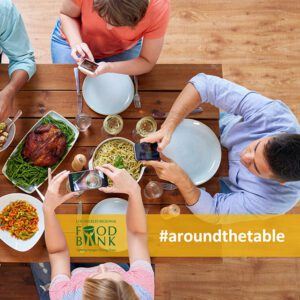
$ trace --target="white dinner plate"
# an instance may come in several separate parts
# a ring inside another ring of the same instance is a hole
[[[23,252],[30,250],[38,241],[42,235],[44,231],[44,218],[41,201],[27,194],[17,193],[13,193],[4,196],[0,198],[0,213],[9,204],[18,200],[22,200],[27,202],[36,208],[39,220],[38,223],[38,230],[29,240],[24,240],[18,239],[12,236],[9,232],[0,230],[0,239],[9,246],[14,249],[18,251]]]
[[[101,201],[94,206],[90,214],[93,215],[125,215],[127,212],[128,202],[125,200],[120,198],[114,197],[112,198],[108,198]],[[117,247],[113,250],[118,252],[122,252],[127,250],[127,239],[126,234],[118,237],[118,242],[116,243]],[[107,250],[114,248],[111,246],[105,246],[101,245],[100,247]],[[118,225],[123,227],[126,226],[126,222],[124,219],[124,224],[120,225],[121,224]]]
[[[114,197],[112,198],[108,198],[101,201],[94,206],[90,214],[104,214],[108,215],[119,214],[126,214],[127,210],[128,202],[125,200],[120,198]]]
[[[204,124],[198,121],[190,119],[184,119],[175,130],[172,136],[170,144],[165,149],[162,153],[173,160],[188,174],[195,185],[199,185],[204,183],[214,176],[219,167],[221,160],[221,147],[218,138],[210,128]]]
[[[106,73],[96,77],[91,77],[87,76],[84,81],[82,90],[84,98],[87,104],[91,109],[100,114],[105,115],[118,114],[126,110],[130,105],[133,99],[134,93],[134,88],[133,83],[131,79],[128,75],[111,73]]]

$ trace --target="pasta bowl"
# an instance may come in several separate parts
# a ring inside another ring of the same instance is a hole
[[[131,140],[121,137],[113,137],[105,140],[100,143],[95,150],[91,159],[89,163],[89,168],[94,169],[98,166],[100,166],[106,163],[109,163],[118,167],[115,163],[118,158],[119,162],[121,160],[117,157],[121,157],[126,170],[135,178],[138,183],[144,174],[145,169],[146,168],[134,159],[134,144]]]

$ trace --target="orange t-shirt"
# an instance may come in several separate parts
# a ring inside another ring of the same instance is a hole
[[[95,58],[99,59],[121,53],[133,47],[142,37],[146,39],[155,39],[163,37],[166,32],[169,19],[170,4],[168,0],[150,0],[145,16],[134,28],[127,27],[127,26],[107,28],[107,24],[93,9],[93,0],[73,0],[77,5],[81,7],[81,36],[83,41],[88,44],[89,47]]]

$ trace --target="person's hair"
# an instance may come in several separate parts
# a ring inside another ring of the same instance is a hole
[[[296,181],[300,180],[300,134],[279,134],[279,135],[272,137],[267,143],[264,150],[265,156],[268,163],[276,179],[287,181]]]
[[[145,15],[149,4],[149,0],[93,0],[93,7],[100,17],[104,19],[107,23],[113,26],[127,26],[132,27],[136,26]]]
[[[124,281],[117,281],[109,279],[101,279],[87,278],[84,283],[83,292],[83,300],[94,300],[98,299],[109,300],[139,300],[139,299],[131,285]]]

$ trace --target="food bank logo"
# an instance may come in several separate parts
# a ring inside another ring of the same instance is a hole
[[[77,226],[76,229],[76,246],[80,247],[82,246],[91,247],[95,246],[110,247],[116,247],[116,240],[117,228],[114,226],[94,226],[88,225],[90,226]]]

